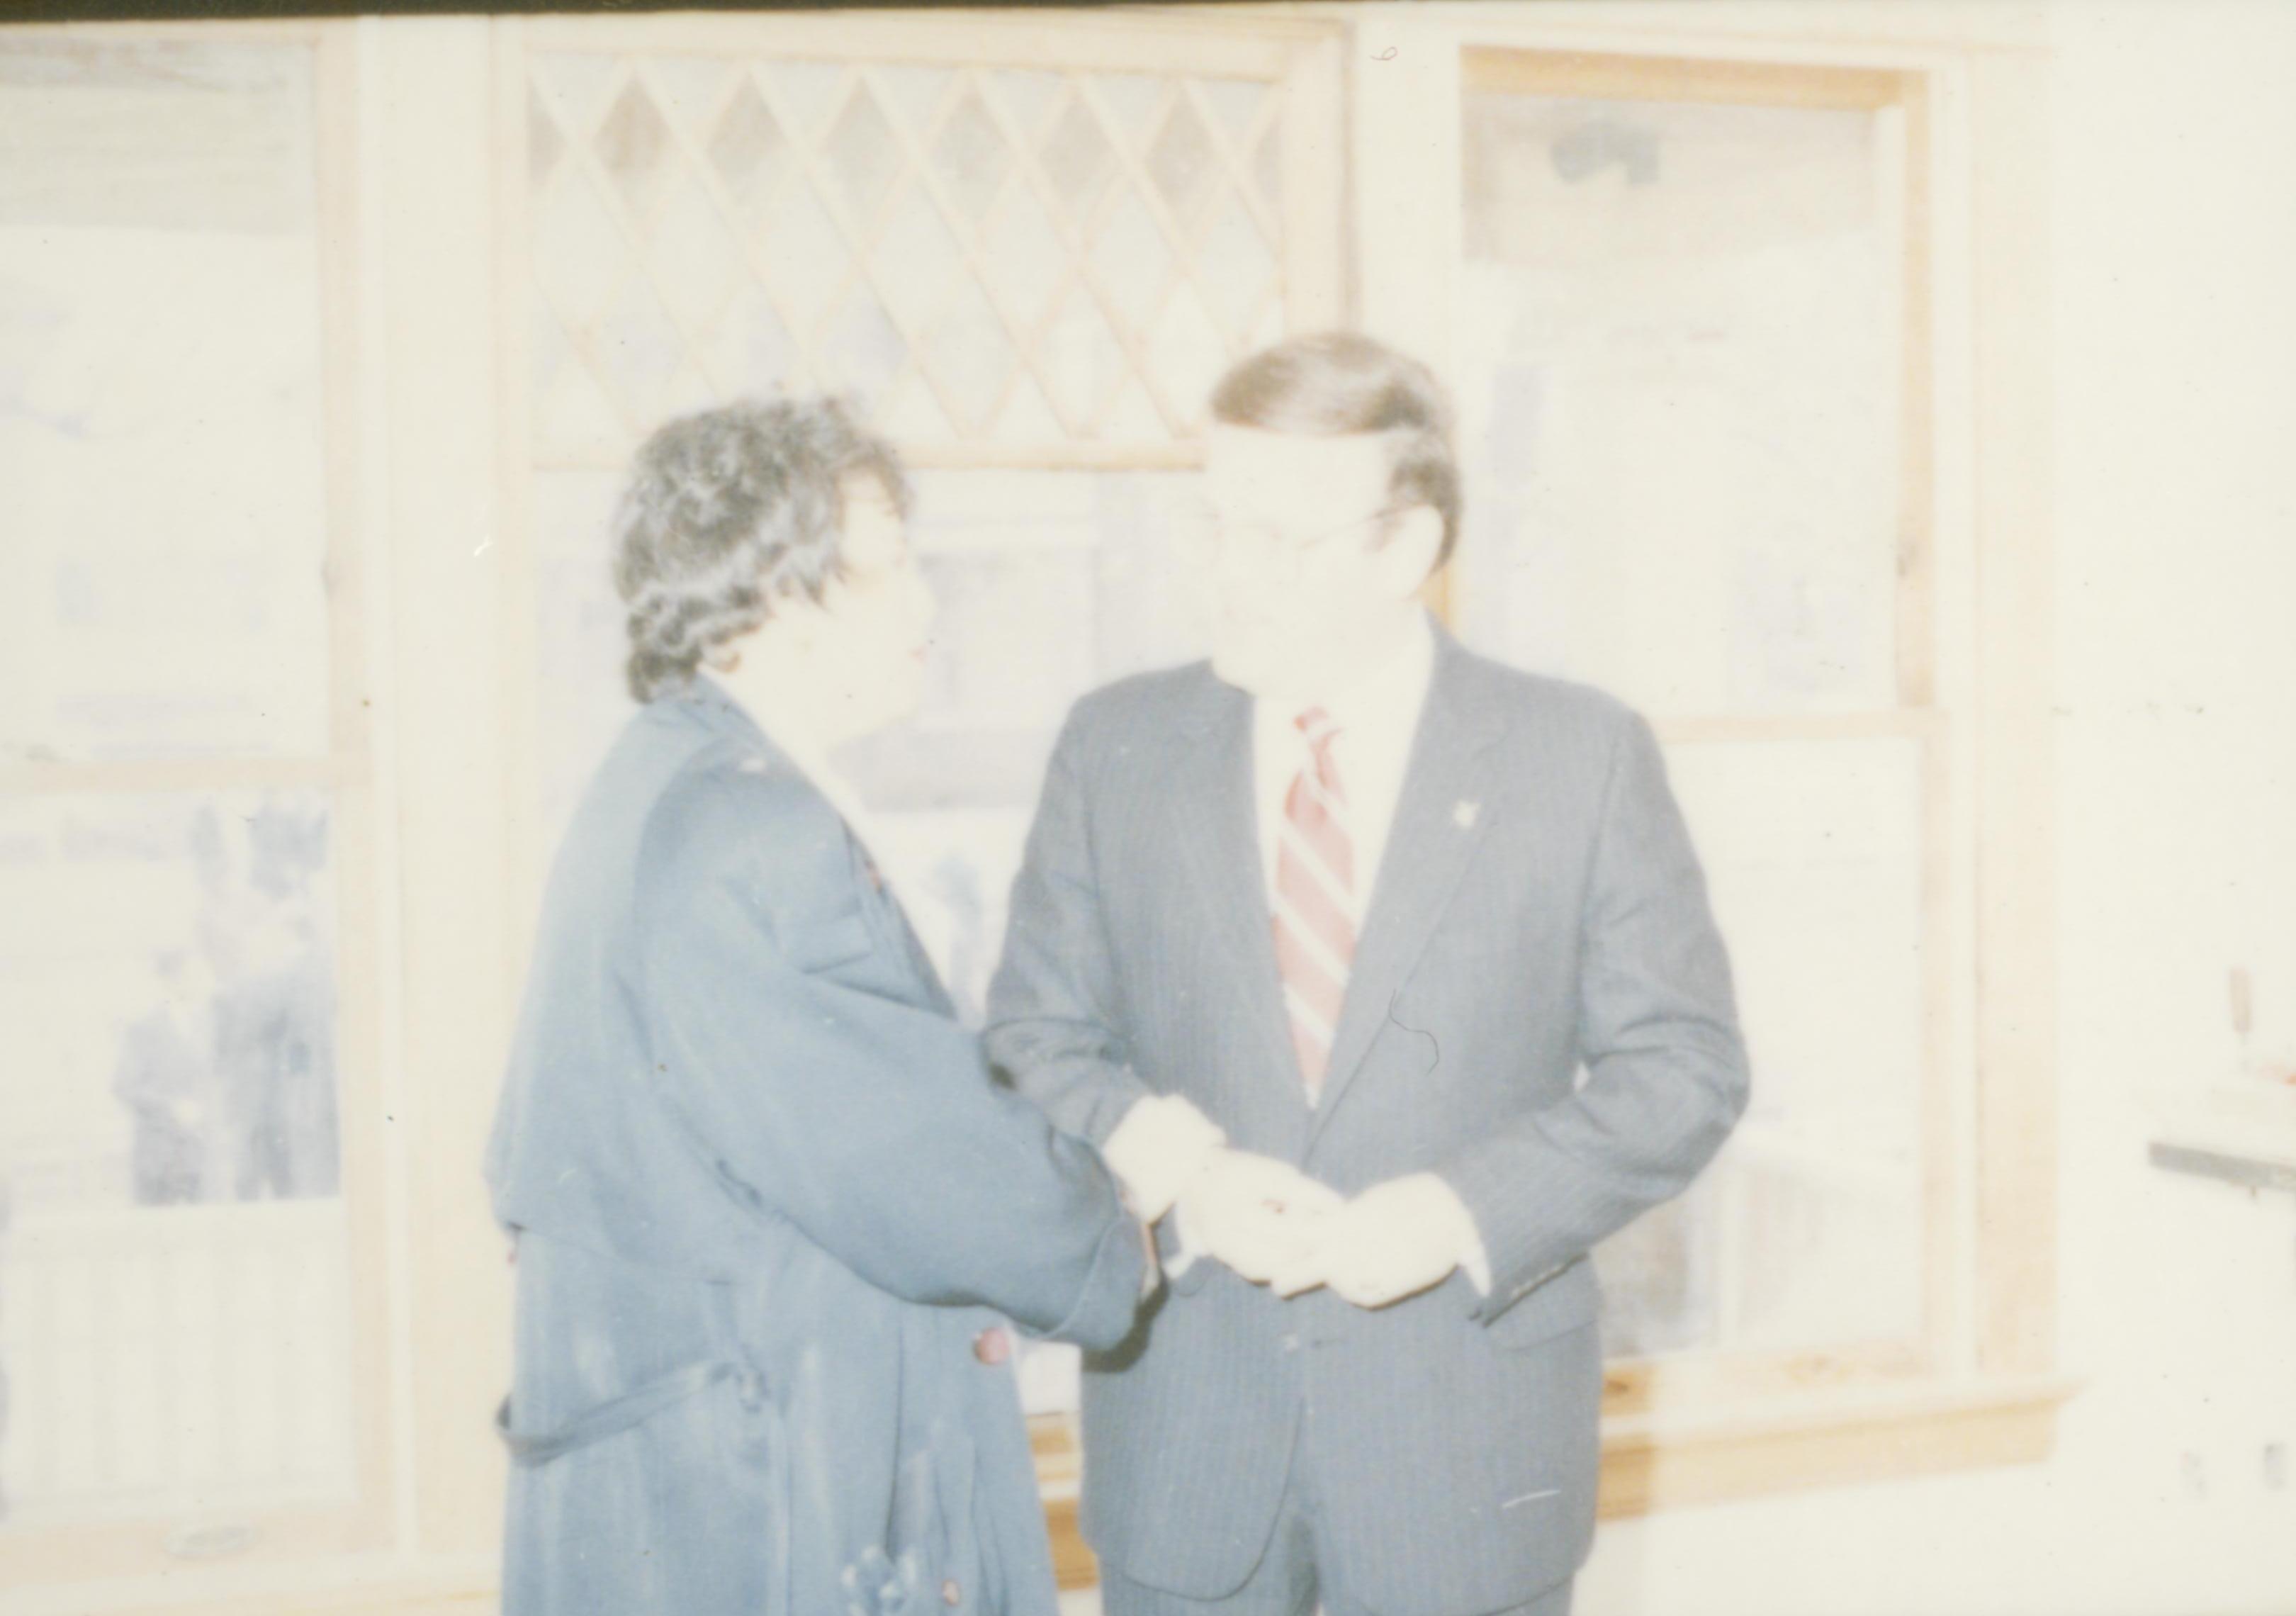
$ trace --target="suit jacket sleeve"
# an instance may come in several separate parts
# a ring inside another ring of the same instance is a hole
[[[872,1284],[912,1302],[987,1305],[1029,1329],[1095,1346],[1110,1346],[1128,1333],[1146,1265],[1138,1227],[1122,1209],[1113,1177],[1089,1146],[1055,1133],[1040,1112],[992,1083],[973,1036],[948,1016],[840,980],[837,938],[866,939],[856,896],[809,868],[791,870],[805,842],[769,782],[709,781],[648,834],[655,853],[640,895],[639,976],[655,1062],[652,1079],[715,1174],[758,1216],[780,1216]],[[793,917],[791,891],[806,895]]]
[[[1581,920],[1578,1040],[1586,1079],[1570,1099],[1520,1119],[1444,1165],[1441,1170],[1472,1212],[1491,1263],[1492,1287],[1479,1313],[1490,1318],[1639,1214],[1682,1191],[1712,1157],[1746,1106],[1750,1083],[1725,949],[1710,910],[1702,874],[1667,780],[1657,742],[1644,720],[1628,714],[1613,749]]]
[[[1151,1092],[1131,1068],[1115,1026],[1115,973],[1091,855],[1088,805],[1083,772],[1084,729],[1079,716],[1071,716],[1055,749],[1012,898],[1003,957],[988,994],[987,1042],[990,1059],[1004,1076],[1065,1131],[1103,1143],[1133,1105]]]

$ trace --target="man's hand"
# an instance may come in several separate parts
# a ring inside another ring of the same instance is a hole
[[[1382,1308],[1439,1284],[1464,1263],[1473,1276],[1485,1264],[1480,1238],[1471,1214],[1448,1184],[1433,1173],[1418,1173],[1374,1185],[1317,1223],[1314,1240],[1278,1265],[1270,1276],[1273,1289],[1286,1297],[1324,1284],[1350,1303],[1367,1308]]]
[[[1216,1258],[1248,1281],[1265,1282],[1280,1267],[1297,1262],[1314,1243],[1319,1227],[1346,1204],[1339,1194],[1275,1158],[1224,1148],[1212,1152],[1202,1168],[1180,1192],[1175,1208],[1183,1250]]]

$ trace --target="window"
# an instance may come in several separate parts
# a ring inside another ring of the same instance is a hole
[[[1116,676],[1199,655],[1201,639],[1171,540],[1172,513],[1196,480],[1201,410],[1228,363],[1283,333],[1341,319],[1335,30],[1321,24],[1069,17],[1054,35],[1008,19],[819,29],[804,21],[526,24],[496,127],[518,133],[500,160],[517,201],[505,227],[515,399],[504,487],[531,546],[508,671],[532,726],[512,790],[534,813],[514,916],[531,915],[549,854],[597,759],[631,709],[622,685],[623,619],[607,568],[609,513],[638,441],[668,415],[735,396],[832,390],[850,394],[903,451],[917,486],[912,539],[940,605],[929,701],[914,721],[852,746],[841,760],[878,816],[921,936],[940,962],[962,1012],[977,1015],[1001,945],[1004,906],[1055,730],[1074,698]],[[1057,1550],[1067,1582],[1093,1574],[1072,1523],[1074,1351],[1036,1345],[1021,1365],[1025,1399],[1041,1416]]]
[[[1197,465],[1186,428],[1209,370],[1263,335],[1350,320],[1449,365],[1478,441],[1577,431],[1562,369],[1520,387],[1524,348],[1465,354],[1469,320],[1546,249],[1507,223],[1522,194],[1626,194],[1659,127],[1658,228],[1682,199],[1666,143],[1708,166],[1778,156],[1789,193],[1841,202],[1856,152],[1867,190],[1828,228],[1901,331],[1871,326],[1870,369],[1806,378],[1800,421],[1844,398],[1897,416],[1870,451],[1896,469],[1827,497],[1869,524],[1849,551],[1762,521],[1804,505],[1715,479],[1729,457],[1676,429],[1667,456],[1738,491],[1700,557],[1738,593],[1683,592],[1786,628],[1784,656],[1738,654],[1727,611],[1615,647],[1546,613],[1573,493],[1486,465],[1449,610],[1483,644],[1611,681],[1657,713],[1728,915],[1788,860],[1808,912],[1859,951],[1923,950],[1859,1014],[1918,1018],[1924,1046],[1856,1074],[1897,1120],[1791,1150],[1833,1096],[1779,1078],[1832,1069],[1844,1039],[1767,1017],[1765,1095],[1797,1103],[1704,1198],[1603,1254],[1616,1329],[1606,1509],[2039,1452],[2051,1368],[2046,207],[2042,73],[2028,22],[1751,22],[1669,12],[1601,21],[1605,57],[1572,51],[1570,12],[1202,10],[1033,16],[663,16],[9,29],[0,54],[0,1011],[12,1060],[0,1084],[0,1587],[132,1579],[164,1602],[286,1612],[351,1596],[396,1609],[482,1605],[499,1519],[509,1284],[476,1169],[556,819],[621,714],[619,619],[603,571],[603,505],[639,433],[682,404],[775,385],[858,390],[919,469],[919,540],[950,638],[929,710],[902,736],[847,759],[939,898],[955,985],[977,997],[1054,716],[1081,686],[1196,647],[1165,549],[1165,510]],[[1730,1255],[1797,1238],[1824,1255],[1859,1219],[1893,1252],[1854,1310]],[[1036,1428],[1064,1580],[1091,1578],[1073,1523],[1073,1434],[1052,1415]],[[1566,102],[1611,127],[1570,148],[1580,188],[1538,174],[1536,120]],[[1686,27],[1736,53],[1856,59],[1856,71],[1680,61]],[[1931,570],[1882,576],[1874,513],[1890,502]],[[1000,654],[1019,603],[1059,622],[1022,673]],[[1619,307],[1684,314],[1681,287],[1595,287]],[[1750,1009],[1795,956],[1745,944]],[[810,234],[834,275],[810,282],[775,243]],[[1909,1095],[1921,1140],[1914,1224],[1901,1158]],[[1741,812],[1793,772],[1795,816]],[[1031,1366],[1037,1407],[1064,1401],[1057,1357]],[[1809,270],[1820,247],[1791,233],[1767,248]],[[1652,565],[1633,544],[1578,559]]]
[[[1073,696],[1116,675],[1193,653],[1193,631],[1167,549],[1168,515],[1200,453],[1191,436],[1211,383],[1230,361],[1284,331],[1336,320],[1337,193],[1328,29],[1065,23],[1054,49],[1016,25],[821,30],[788,21],[754,28],[531,28],[521,61],[521,248],[528,446],[508,474],[529,500],[534,548],[537,800],[545,849],[627,706],[619,686],[621,621],[606,569],[606,518],[636,442],[669,414],[737,395],[835,390],[857,397],[917,470],[916,545],[943,606],[932,703],[916,721],[849,759],[873,806],[895,816],[917,865],[943,870],[974,1003],[996,951],[1001,906],[1054,730]]]
[[[1165,444],[1193,422],[1210,381],[1233,356],[1284,329],[1283,87],[1262,76],[1063,70],[1038,66],[562,49],[531,57],[526,141],[537,310],[532,351],[537,450],[546,464],[600,455],[612,466],[654,422],[734,391],[828,388],[867,396],[882,428],[910,445]]]
[[[1731,946],[1755,1076],[1752,1110],[1693,1190],[1599,1249],[1609,1350],[1604,1508],[1613,1513],[1809,1480],[2046,1452],[2049,1399],[2046,1341],[2046,1225],[1979,1228],[1973,1202],[2046,1196],[2049,1169],[2021,1123],[2047,1090],[2046,1052],[2001,1038],[2000,962],[2046,955],[2046,931],[2002,923],[2004,828],[2033,802],[2000,722],[2034,697],[1965,551],[1969,530],[1940,523],[1942,425],[1972,422],[1967,399],[1940,400],[1936,372],[1952,340],[1933,299],[1941,259],[1934,73],[1487,45],[1472,25],[1418,30],[1416,77],[1363,83],[1357,125],[1394,113],[1456,164],[1449,190],[1381,156],[1359,176],[1358,210],[1415,209],[1362,242],[1366,323],[1448,356],[1459,399],[1469,525],[1442,594],[1464,637],[1505,661],[1605,686],[1652,718]],[[1401,306],[1412,286],[1436,316]]]
[[[0,1579],[160,1570],[192,1558],[372,1539],[383,1482],[376,1328],[360,1289],[379,1300],[377,1153],[343,1123],[373,1083],[370,820],[352,543],[343,512],[337,239],[320,176],[337,156],[320,109],[338,62],[307,35],[119,33],[102,39],[17,30],[0,52],[0,482],[10,489],[0,599],[0,1021],[11,1029],[10,1077],[0,1087]]]
[[[1927,418],[1905,361],[1925,322],[1904,232],[1908,120],[1894,75],[1802,75],[1810,106],[1660,96],[1627,71],[1603,94],[1581,92],[1585,71],[1495,52],[1469,57],[1464,104],[1464,249],[1458,324],[1470,524],[1451,595],[1464,631],[1508,660],[1608,687],[1658,722],[1732,950],[1756,1080],[1752,1109],[1717,1163],[1688,1195],[1636,1225],[1600,1252],[1612,1353],[1661,1361],[1671,1353],[1823,1350],[1917,1362],[1950,1226],[1924,1226],[1925,1187],[1952,1168],[1923,1098],[1942,1087],[1943,974],[1953,955],[1946,734],[1933,693],[1930,539],[1912,488],[1925,474]]]

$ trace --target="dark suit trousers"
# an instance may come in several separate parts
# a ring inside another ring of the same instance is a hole
[[[1336,1563],[1326,1540],[1328,1530],[1316,1505],[1308,1466],[1297,1452],[1271,1538],[1263,1555],[1241,1587],[1223,1597],[1200,1601],[1131,1580],[1106,1565],[1103,1565],[1103,1616],[1316,1616],[1319,1607],[1323,1616],[1386,1616],[1352,1595],[1326,1569]],[[1570,1616],[1574,1582],[1569,1579],[1528,1603],[1478,1616]]]

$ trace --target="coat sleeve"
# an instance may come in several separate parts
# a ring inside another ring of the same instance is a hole
[[[1029,1330],[1093,1346],[1110,1346],[1129,1333],[1146,1263],[1140,1230],[1122,1209],[1113,1178],[1090,1146],[1056,1133],[1039,1111],[991,1082],[974,1036],[943,1014],[854,985],[866,936],[838,830],[832,860],[789,810],[790,783],[735,778],[702,782],[650,826],[638,901],[639,987],[655,1069],[650,1077],[715,1174],[758,1216],[780,1216],[872,1284],[912,1302],[991,1307]]]
[[[1710,910],[1702,874],[1669,785],[1656,739],[1641,718],[1627,714],[1613,749],[1581,923],[1578,1042],[1587,1078],[1570,1098],[1502,1128],[1439,1168],[1472,1214],[1491,1264],[1492,1290],[1478,1311],[1488,1319],[1643,1212],[1681,1192],[1714,1155],[1746,1106],[1750,1084],[1726,951]]]
[[[1001,1073],[1065,1131],[1102,1144],[1136,1103],[1152,1092],[1133,1070],[1115,1029],[1116,976],[1091,855],[1088,808],[1084,777],[1085,722],[1073,713],[1055,749],[1012,897],[1003,956],[988,994],[986,1039],[989,1058]]]

